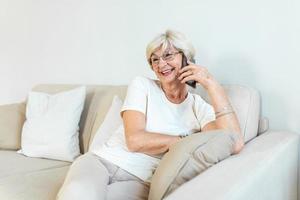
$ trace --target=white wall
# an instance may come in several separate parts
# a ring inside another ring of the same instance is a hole
[[[166,0],[160,1],[138,0],[113,0],[109,1],[97,0],[46,0],[42,1],[34,0],[0,0],[0,104],[22,101],[32,86],[39,83],[73,83],[96,84],[127,84],[135,75],[144,75],[154,77],[145,60],[145,46],[154,36],[167,28],[171,28],[184,32],[196,46],[198,63],[205,66],[223,83],[230,83],[246,85],[259,89],[262,95],[263,115],[270,118],[271,127],[275,129],[285,129],[300,132],[300,44],[299,1],[293,0],[259,0],[245,1],[231,0],[227,1],[217,0]]]

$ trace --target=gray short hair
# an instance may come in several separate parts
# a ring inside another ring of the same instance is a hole
[[[178,50],[184,53],[188,60],[194,62],[195,50],[193,46],[182,33],[172,30],[166,30],[166,32],[158,35],[148,44],[146,50],[146,54],[147,60],[151,67],[151,63],[150,58],[153,53],[154,52],[161,47],[164,52],[169,46],[172,46]]]

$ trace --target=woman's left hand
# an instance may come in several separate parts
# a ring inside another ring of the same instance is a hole
[[[208,87],[210,86],[216,83],[217,83],[213,76],[208,72],[207,68],[204,67],[199,65],[194,64],[190,62],[187,62],[190,64],[186,66],[179,70],[180,76],[177,78],[182,82],[180,83],[184,83],[191,80],[195,80],[196,82],[200,84],[206,89],[210,88]]]

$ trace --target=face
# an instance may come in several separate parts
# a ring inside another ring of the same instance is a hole
[[[175,48],[171,46],[164,51],[161,48],[157,50],[151,55],[150,59],[153,70],[160,81],[164,83],[171,83],[175,81],[181,82],[176,78],[179,76],[179,71],[181,67],[182,63],[182,53],[181,53]]]

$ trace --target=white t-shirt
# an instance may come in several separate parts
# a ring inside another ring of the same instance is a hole
[[[134,110],[142,112],[146,118],[146,131],[159,133],[176,136],[183,135],[189,135],[193,133],[198,132],[208,123],[216,119],[212,106],[207,103],[198,95],[189,92],[187,97],[181,104],[175,104],[169,101],[162,90],[159,81],[143,77],[136,77],[131,83],[128,88],[127,93],[121,112],[128,110]],[[127,147],[126,144],[123,125],[122,124],[102,147],[99,156],[111,162],[132,174],[149,183],[152,175],[159,163],[160,159],[157,157],[147,155],[143,153],[134,152],[130,152]]]

